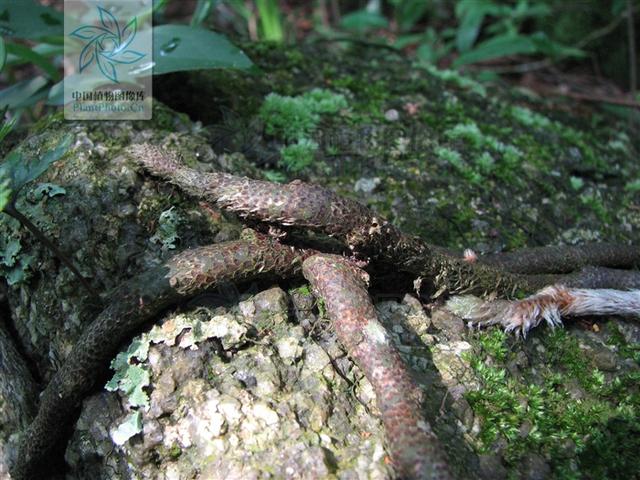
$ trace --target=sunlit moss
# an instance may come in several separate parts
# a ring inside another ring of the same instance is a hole
[[[589,478],[632,478],[640,466],[637,456],[637,446],[628,445],[622,437],[629,435],[632,439],[640,429],[640,397],[637,386],[640,372],[634,371],[608,379],[594,366],[573,335],[563,330],[547,331],[543,338],[544,348],[536,365],[538,372],[531,381],[509,372],[506,367],[510,358],[507,345],[509,341],[500,330],[480,333],[478,347],[468,359],[482,387],[467,394],[467,398],[474,411],[483,421],[478,437],[478,449],[483,452],[491,451],[500,439],[507,442],[502,454],[514,475],[521,459],[528,453],[538,453],[550,459],[555,478],[579,478],[588,472]],[[587,393],[576,397],[569,386],[578,383]],[[619,334],[614,340],[621,345],[626,343]]]
[[[314,154],[318,149],[318,144],[314,141],[303,138],[297,142],[283,147],[280,152],[281,153],[280,166],[292,172],[299,172],[312,164],[314,159]]]

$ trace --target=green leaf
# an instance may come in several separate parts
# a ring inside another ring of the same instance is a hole
[[[239,48],[235,46],[223,35],[204,29],[180,25],[169,24],[153,28],[153,56],[155,63],[153,74],[161,74],[178,71],[221,68],[244,69],[250,68],[253,64],[249,58]]]
[[[61,78],[61,74],[58,68],[48,59],[25,45],[14,43],[8,43],[6,46],[6,52],[21,58],[25,63],[27,62],[31,63],[41,68],[52,80],[57,81]]]
[[[18,117],[14,115],[14,117],[7,121],[3,122],[1,126],[0,127],[0,144],[4,139],[11,131],[16,123]],[[3,117],[5,112],[1,112]]]
[[[0,91],[0,108],[8,107],[15,109],[25,108],[32,105],[41,99],[46,97],[48,90],[45,88],[49,81],[43,76],[38,76],[31,79],[22,81]]]
[[[14,150],[5,158],[4,162],[0,164],[0,179],[8,179],[9,183],[8,187],[14,192],[18,192],[25,184],[37,178],[48,169],[50,165],[61,158],[68,150],[71,145],[72,139],[72,135],[66,135],[54,149],[47,152],[43,155],[36,159],[24,159],[21,153]]]
[[[226,4],[232,9],[234,13],[238,15],[246,22],[247,22],[252,18],[253,14],[250,8],[245,4],[244,0],[226,0]]]
[[[423,34],[419,33],[414,34],[408,34],[398,35],[394,42],[393,46],[399,49],[403,49],[408,46],[418,44],[423,37]]]
[[[104,79],[99,76],[85,75],[76,73],[67,76],[62,80],[52,86],[49,90],[46,104],[59,106],[64,104],[64,89],[65,87],[72,91],[89,91],[94,89],[99,86],[104,84]],[[133,79],[129,80],[129,78],[126,74],[121,77],[121,82],[133,81]]]
[[[474,0],[463,0],[456,5],[456,14],[460,23],[456,33],[456,47],[459,52],[465,52],[474,44],[479,34],[481,26],[486,15],[486,2]]]
[[[205,22],[218,0],[198,0],[198,1],[190,22],[191,26],[198,26]]]
[[[542,32],[538,32],[532,36],[532,39],[539,53],[540,53],[553,59],[557,59],[565,57],[582,57],[587,56],[585,52],[576,48],[564,45],[549,38]]]
[[[38,39],[49,36],[62,36],[64,23],[63,14],[53,8],[44,6],[32,0],[0,0],[0,33],[6,36],[29,39]]]
[[[429,2],[422,0],[404,0],[397,3],[395,14],[396,18],[401,31],[410,31],[415,25],[425,14],[430,5]]]
[[[0,181],[0,212],[3,211],[6,206],[11,198],[12,191],[9,187],[9,183],[10,183],[8,179],[3,179],[5,180]]]
[[[56,55],[62,55],[64,52],[64,45],[54,45],[47,43],[40,43],[36,45],[31,47],[30,46],[30,51],[35,53],[42,57],[48,58],[52,57]],[[11,66],[24,64],[29,62],[29,60],[18,55],[12,54],[7,54],[6,66]]]
[[[477,45],[475,48],[459,56],[454,62],[454,66],[458,67],[464,65],[506,56],[518,54],[530,54],[537,53],[538,49],[531,37],[527,36],[507,34],[494,37]]]
[[[363,31],[375,28],[386,28],[389,26],[388,21],[385,17],[377,13],[364,10],[359,10],[343,16],[340,23],[340,26],[345,29],[359,31]]]
[[[284,34],[281,19],[280,9],[276,0],[256,0],[256,4],[258,11],[263,37],[264,40],[281,43],[284,38]]]

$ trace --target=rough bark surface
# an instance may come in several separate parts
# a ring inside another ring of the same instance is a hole
[[[330,318],[341,342],[372,384],[388,438],[392,455],[400,474],[407,478],[442,480],[452,478],[444,452],[427,421],[420,415],[422,394],[413,380],[406,365],[393,345],[389,335],[379,321],[374,307],[367,292],[368,274],[341,257],[325,255],[314,255],[303,263],[303,272],[318,298],[325,303]]]

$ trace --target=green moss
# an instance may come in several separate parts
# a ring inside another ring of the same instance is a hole
[[[470,143],[472,147],[477,148],[481,147],[487,144],[487,140],[478,127],[474,122],[464,123],[466,124],[458,124],[444,133],[449,139],[463,139]]]
[[[578,458],[583,471],[588,472],[589,478],[600,480],[637,478],[638,466],[637,456],[640,451],[640,427],[636,419],[631,419],[623,417],[613,417],[601,430],[595,431]]]
[[[176,443],[174,444],[173,444],[168,453],[168,456],[172,459],[176,460],[175,459],[179,458],[182,454],[182,448]]]
[[[552,126],[552,121],[543,115],[532,111],[527,108],[515,105],[510,107],[508,112],[511,117],[515,120],[528,127],[543,129],[546,129]]]
[[[334,93],[328,90],[316,88],[302,95],[302,101],[307,104],[309,109],[314,112],[320,114],[333,114],[337,113],[341,110],[349,108],[346,99],[343,95]]]
[[[505,361],[509,350],[506,344],[508,336],[502,329],[491,329],[490,331],[480,333],[479,342],[484,352],[498,361]]]
[[[311,294],[311,290],[309,284],[305,284],[301,286],[293,290],[293,291],[298,293],[299,295],[306,296],[310,296]]]
[[[483,175],[490,175],[495,169],[496,164],[495,160],[490,153],[485,151],[480,156],[476,158],[475,163],[477,167]]]
[[[347,102],[344,96],[327,90],[316,88],[302,95],[294,97],[271,93],[265,99],[260,111],[260,116],[264,122],[266,132],[285,142],[295,142],[281,147],[279,166],[293,173],[299,172],[310,166],[313,162],[315,153],[318,149],[318,144],[311,139],[314,132],[322,115],[335,114],[348,107]]]
[[[453,70],[443,69],[441,70],[430,64],[428,64],[423,66],[430,74],[443,81],[454,85],[460,88],[467,89],[482,97],[486,97],[486,88],[478,82],[468,77],[462,75],[458,72]]]
[[[631,359],[635,361],[640,366],[640,345],[636,344],[629,344],[620,330],[615,324],[611,323],[608,327],[609,336],[607,344],[615,347],[624,358]]]
[[[640,191],[640,179],[636,179],[627,183],[625,186],[625,190],[629,192],[635,193]]]
[[[309,104],[300,97],[289,97],[271,93],[266,98],[260,110],[260,115],[265,124],[266,133],[288,141],[293,141],[306,137],[311,134],[316,127],[320,117],[317,113],[310,108]]]
[[[448,163],[466,179],[471,182],[477,184],[482,181],[482,176],[476,172],[464,161],[460,153],[455,150],[445,147],[438,147],[435,152],[438,157]]]
[[[314,89],[304,95],[293,97],[280,95],[275,93],[268,94],[260,110],[260,116],[265,123],[266,132],[286,141],[294,141],[306,138],[315,130],[322,114],[334,114],[347,107],[347,102],[343,95],[320,89]]]
[[[505,362],[510,358],[504,333],[498,329],[480,334],[478,347],[467,357],[482,386],[479,390],[471,392],[466,396],[475,413],[482,418],[482,426],[478,436],[478,449],[482,452],[491,451],[501,441],[507,441],[503,453],[512,475],[517,475],[520,460],[528,453],[537,453],[551,459],[554,478],[581,478],[584,473],[590,478],[632,478],[640,466],[637,456],[638,442],[624,440],[625,434],[629,440],[636,438],[639,430],[640,396],[637,389],[640,372],[636,370],[608,379],[595,368],[575,337],[563,330],[544,332],[542,358],[534,358],[537,373],[529,379],[508,372]],[[621,335],[614,330],[610,340],[621,345],[626,344]],[[576,383],[585,389],[585,394],[576,396],[571,386]]]
[[[296,143],[288,145],[282,148],[280,152],[281,154],[279,165],[287,170],[295,173],[305,169],[313,163],[315,153],[318,149],[318,144],[314,141],[303,138]]]
[[[601,222],[607,224],[612,222],[612,218],[602,199],[596,191],[589,193],[584,193],[579,196],[581,203],[593,212]]]

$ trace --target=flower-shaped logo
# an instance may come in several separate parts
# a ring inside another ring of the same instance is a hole
[[[134,64],[146,55],[128,48],[134,39],[137,31],[137,18],[135,17],[122,29],[114,16],[108,11],[98,6],[100,21],[101,25],[85,25],[74,30],[69,35],[89,42],[81,50],[79,61],[79,71],[81,72],[92,64],[95,59],[101,73],[111,81],[118,83],[116,64]]]

